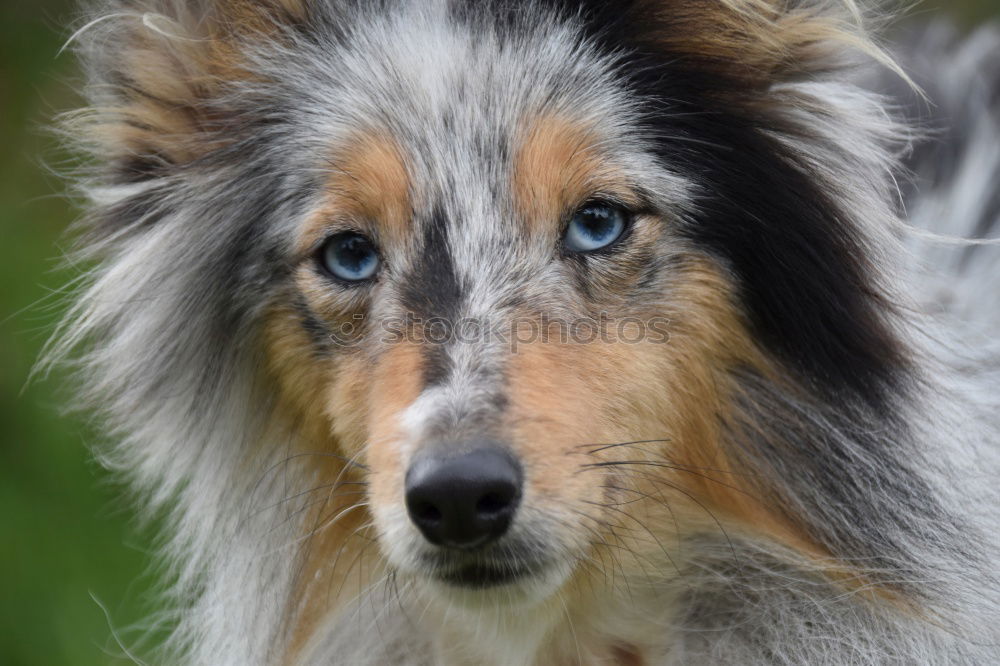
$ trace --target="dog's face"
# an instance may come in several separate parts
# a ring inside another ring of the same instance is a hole
[[[303,393],[310,402],[301,411],[322,420],[320,448],[335,450],[364,466],[368,505],[382,552],[396,571],[441,593],[487,599],[498,586],[504,599],[548,597],[603,544],[633,568],[686,520],[701,525],[716,514],[697,503],[722,498],[732,481],[715,444],[726,366],[752,353],[723,268],[682,234],[697,184],[668,161],[656,160],[652,131],[640,122],[642,111],[607,64],[590,54],[573,52],[574,35],[566,25],[527,34],[518,49],[496,37],[479,41],[474,26],[455,24],[442,31],[439,17],[418,14],[403,20],[381,19],[391,37],[362,69],[367,86],[336,95],[338,113],[351,119],[326,136],[316,130],[318,192],[299,223],[290,228],[295,264],[269,325],[277,375],[289,394]],[[663,474],[670,465],[687,474]]]
[[[624,92],[590,63],[536,63],[564,82],[538,101],[540,83],[519,57],[502,66],[504,46],[496,45],[481,56],[486,65],[457,69],[450,64],[456,50],[475,49],[460,32],[428,55],[437,58],[399,102],[400,114],[369,121],[329,144],[329,170],[316,205],[294,232],[299,261],[291,277],[294,298],[323,344],[322,362],[307,393],[321,396],[332,443],[366,467],[368,499],[382,551],[397,570],[444,589],[518,587],[544,597],[588,556],[595,539],[614,539],[603,526],[623,523],[614,504],[642,499],[644,490],[615,483],[621,475],[601,462],[650,457],[642,448],[605,448],[612,443],[646,440],[647,451],[667,451],[699,401],[715,401],[706,371],[731,325],[724,281],[708,262],[692,256],[676,230],[690,195],[688,181],[653,161]],[[295,354],[315,365],[315,341],[304,339]]]
[[[307,127],[316,191],[298,222],[287,229],[293,266],[270,318],[271,355],[286,394],[306,396],[302,414],[323,420],[319,443],[361,464],[379,547],[394,570],[437,591],[472,598],[501,586],[504,598],[545,597],[597,556],[594,548],[612,550],[619,567],[639,568],[669,540],[728,521],[742,521],[801,546],[808,540],[756,500],[719,446],[735,389],[727,373],[738,367],[769,371],[748,324],[731,262],[696,231],[703,207],[747,193],[751,210],[764,208],[758,199],[782,192],[717,192],[746,187],[743,173],[706,174],[682,157],[694,144],[716,151],[749,150],[747,163],[722,165],[723,170],[773,168],[780,163],[752,128],[700,127],[686,120],[663,124],[607,55],[580,45],[580,23],[558,20],[538,28],[513,20],[506,38],[481,17],[428,10],[378,17],[379,39],[345,44],[336,91],[325,91],[329,103]],[[721,216],[712,222],[737,254],[760,239],[725,226],[744,223]],[[697,105],[677,104],[677,119],[722,112]],[[790,167],[782,187],[805,183]],[[745,138],[757,146],[730,145]]]
[[[302,259],[294,271],[295,300],[324,337],[325,355],[310,392],[321,396],[331,436],[344,453],[366,465],[369,503],[384,553],[399,570],[445,587],[476,588],[520,584],[538,594],[541,580],[560,582],[588,552],[595,540],[612,539],[605,526],[623,523],[618,505],[670,489],[632,487],[609,461],[661,459],[668,450],[678,464],[711,467],[712,451],[702,448],[695,459],[680,452],[684,441],[711,442],[711,425],[697,415],[719,400],[710,373],[728,356],[739,352],[738,326],[728,303],[726,282],[711,262],[693,255],[676,230],[688,195],[685,181],[654,164],[619,108],[589,115],[534,107],[510,95],[504,124],[483,115],[482,106],[445,98],[453,130],[430,108],[410,111],[419,121],[402,133],[385,126],[350,136],[330,149],[331,172],[322,203],[297,230]],[[432,85],[448,90],[492,85],[488,74],[436,72]],[[314,340],[298,350],[314,364]],[[609,444],[641,441],[646,445],[613,447]],[[599,93],[606,99],[617,99],[613,89]]]
[[[266,391],[297,435],[295,445],[330,495],[302,519],[302,533],[312,540],[303,581],[326,575],[352,535],[370,528],[389,568],[431,593],[474,601],[550,598],[570,580],[600,570],[663,571],[685,534],[746,529],[811,555],[825,555],[836,540],[783,500],[821,484],[835,463],[792,442],[811,427],[794,408],[818,397],[883,406],[901,359],[881,314],[863,230],[850,209],[878,209],[882,185],[856,176],[882,172],[881,152],[843,154],[846,118],[870,112],[803,76],[834,69],[842,24],[805,4],[757,2],[597,2],[383,3],[221,0],[141,18],[114,51],[98,39],[90,65],[116,83],[96,91],[101,146],[111,166],[106,236],[130,250],[105,281],[173,295],[195,295],[136,320],[165,339],[156,362],[164,381],[221,395],[230,354],[261,343]],[[761,421],[773,394],[792,397],[772,423]],[[219,346],[237,323],[262,333]],[[356,491],[332,512],[329,502],[349,482]],[[312,538],[348,514],[335,538]]]

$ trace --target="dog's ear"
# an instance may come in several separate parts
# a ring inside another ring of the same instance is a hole
[[[632,9],[648,19],[644,23],[657,33],[651,37],[672,53],[706,63],[713,71],[725,71],[728,75],[763,86],[826,72],[848,64],[860,54],[896,68],[867,32],[874,22],[854,0],[651,0],[634,4]]]
[[[252,78],[246,67],[246,56],[255,41],[279,37],[280,32],[303,21],[308,11],[307,0],[117,0],[103,13],[91,18],[70,40],[79,53],[87,81],[88,112],[76,118],[84,127],[73,128],[72,134],[83,139],[102,165],[112,166],[108,180],[116,183],[139,181],[159,174],[172,167],[189,163],[227,140],[227,126],[233,120],[224,98],[234,85]]]

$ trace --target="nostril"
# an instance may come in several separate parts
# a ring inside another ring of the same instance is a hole
[[[477,514],[481,517],[486,518],[493,518],[507,511],[510,507],[512,497],[508,494],[502,494],[498,492],[491,492],[484,496],[477,502],[476,507]]]
[[[435,525],[440,522],[443,516],[439,508],[430,503],[425,502],[421,503],[415,503],[410,508],[412,514],[414,519],[426,525],[431,526]]]

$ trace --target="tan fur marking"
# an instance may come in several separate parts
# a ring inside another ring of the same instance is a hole
[[[399,439],[399,414],[419,395],[422,360],[419,346],[410,344],[399,344],[385,352],[374,366],[360,356],[341,359],[326,394],[326,415],[334,425],[334,439],[340,443],[337,452],[367,465],[371,471],[363,476],[368,488],[357,484],[362,478],[360,471],[348,469],[338,459],[320,458],[316,459],[316,486],[330,489],[329,496],[305,516],[303,526],[317,533],[305,543],[298,588],[294,596],[298,608],[288,658],[290,663],[328,616],[357,595],[364,586],[381,572],[381,561],[371,541],[374,535],[369,525],[371,517],[367,507],[350,508],[358,502],[399,502],[404,473],[394,443]]]
[[[640,4],[638,11],[651,27],[653,39],[671,54],[691,57],[690,64],[747,82],[763,91],[773,84],[818,68],[826,69],[832,62],[841,62],[847,52],[861,53],[906,76],[885,52],[866,33],[862,13],[854,0],[824,3],[802,3],[795,7],[782,0],[655,0]],[[741,104],[746,102],[744,89],[733,102]],[[722,87],[718,92],[725,95],[728,89]],[[656,32],[657,23],[663,28]]]
[[[370,481],[370,492],[373,504],[400,506],[403,501],[405,470],[399,446],[405,435],[401,429],[400,419],[405,408],[416,400],[422,389],[423,356],[420,345],[412,343],[399,343],[387,352],[372,371],[372,379],[370,396],[372,408],[368,423],[370,441],[367,451],[367,461],[371,468]]]
[[[369,224],[379,237],[380,244],[400,247],[405,241],[411,220],[410,180],[401,147],[388,134],[373,132],[356,135],[334,150],[332,161],[335,166],[327,183],[328,202],[306,227],[300,237],[299,250],[304,252],[326,233],[332,220],[349,219],[358,224]]]
[[[633,551],[651,548],[650,537],[642,530],[651,529],[659,539],[670,540],[693,532],[719,529],[718,520],[731,529],[766,535],[813,559],[828,557],[827,553],[777,507],[770,506],[720,448],[719,415],[728,410],[728,390],[724,369],[737,362],[767,367],[728,300],[729,286],[707,261],[689,260],[671,298],[669,315],[671,338],[668,343],[531,344],[519,351],[508,368],[512,428],[517,450],[529,470],[531,490],[555,509],[577,502],[589,512],[598,511],[587,503],[608,502],[605,485],[631,489],[617,494],[621,507],[609,509],[604,520],[621,527],[619,534],[605,535],[606,542],[623,541],[638,532],[637,541],[627,545]],[[589,458],[583,451],[605,443],[661,439],[670,441],[610,449]],[[625,460],[652,464],[578,472],[575,465]]]
[[[308,10],[308,0],[224,0],[221,4],[220,12],[225,22],[235,30],[247,32],[254,30],[262,31],[265,35],[273,31],[275,26],[285,19],[300,20],[306,17]]]
[[[769,506],[740,469],[736,468],[719,445],[723,437],[719,429],[719,417],[726,414],[732,397],[724,371],[736,364],[747,364],[770,376],[775,374],[755,344],[730,302],[730,286],[714,266],[703,260],[692,260],[684,268],[682,281],[672,299],[679,305],[677,314],[671,317],[671,340],[665,347],[672,376],[670,395],[661,400],[662,415],[674,435],[673,440],[665,445],[664,456],[682,469],[674,470],[672,482],[724,517],[757,533],[763,533],[811,557],[826,556],[825,551],[797,526],[790,522],[780,508]],[[649,366],[651,359],[635,358],[636,371]],[[698,511],[701,522],[715,520],[704,511]],[[705,522],[700,527],[712,527]]]
[[[308,419],[317,422],[308,429],[316,435],[324,429],[323,409],[320,397],[315,388],[326,384],[330,364],[317,359],[314,346],[303,328],[299,317],[293,308],[283,305],[276,306],[266,318],[265,336],[268,353],[268,365],[272,375],[280,385],[280,390],[276,392],[285,401],[285,411],[292,413],[297,420]]]
[[[90,135],[112,159],[157,157],[174,164],[183,164],[228,142],[230,137],[225,130],[227,110],[220,108],[218,101],[222,89],[231,82],[249,79],[253,76],[245,66],[244,50],[247,44],[263,37],[281,38],[277,29],[283,22],[300,20],[306,16],[307,6],[302,0],[226,0],[200,7],[187,3],[158,3],[157,12],[150,12],[148,6],[140,6],[135,16],[124,19],[118,52],[123,83],[119,88],[117,102],[97,110],[89,120],[94,133]]]
[[[600,503],[613,506],[603,515],[604,529],[588,523],[588,529],[611,530],[601,535],[619,566],[644,569],[662,547],[679,546],[686,534],[724,530],[768,538],[818,564],[828,577],[845,588],[910,610],[911,604],[892,589],[872,585],[865,576],[835,561],[827,549],[815,541],[774,499],[761,496],[753,481],[720,448],[719,415],[725,415],[732,396],[723,368],[746,363],[777,382],[781,378],[757,348],[729,300],[729,284],[707,260],[690,259],[671,298],[670,322],[671,340],[666,344],[536,344],[524,347],[509,368],[512,429],[518,453],[526,462],[532,490],[553,513],[574,503],[593,515]],[[606,474],[566,472],[583,461],[579,445],[646,440],[670,440],[607,450],[596,456],[594,462],[629,461],[654,463],[648,467],[639,464]],[[592,569],[576,573],[573,589],[592,590],[597,581],[581,582],[599,573]],[[607,492],[594,492],[596,486],[630,488],[611,502]]]
[[[344,464],[328,459],[315,461],[315,492],[308,494],[306,504],[312,504],[303,515],[304,540],[300,549],[301,557],[293,600],[294,621],[286,654],[286,663],[295,663],[295,659],[326,618],[360,593],[369,582],[381,572],[381,561],[369,546],[373,537],[363,484],[359,474],[346,470]]]
[[[276,393],[281,399],[279,410],[300,435],[295,440],[296,448],[289,450],[289,464],[306,470],[310,485],[295,492],[305,494],[292,500],[286,510],[290,514],[302,507],[303,540],[300,547],[299,571],[289,610],[296,620],[290,626],[288,660],[302,647],[330,609],[337,606],[338,592],[347,585],[348,576],[358,574],[357,568],[366,566],[357,554],[368,542],[362,526],[369,520],[366,508],[353,506],[364,499],[361,474],[344,464],[338,437],[332,431],[322,388],[338,375],[330,361],[325,362],[316,356],[314,345],[302,328],[296,312],[287,306],[279,306],[268,315],[265,330],[271,376],[278,386]],[[345,399],[343,403],[363,408],[363,401]]]
[[[595,193],[618,196],[626,203],[632,203],[634,198],[614,164],[597,149],[598,140],[595,134],[584,125],[567,117],[546,115],[535,119],[526,125],[515,157],[513,180],[515,201],[522,216],[531,225],[541,230],[556,231],[555,223]]]

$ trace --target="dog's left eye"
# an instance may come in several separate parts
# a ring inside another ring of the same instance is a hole
[[[622,236],[628,224],[628,213],[620,207],[608,203],[591,202],[578,209],[570,221],[564,237],[564,244],[570,251],[584,253],[610,246]]]
[[[373,243],[365,236],[356,232],[343,232],[333,236],[326,241],[320,251],[319,256],[320,262],[327,271],[335,277],[346,282],[360,282],[371,279],[376,273],[379,267],[380,261],[377,251]]]

